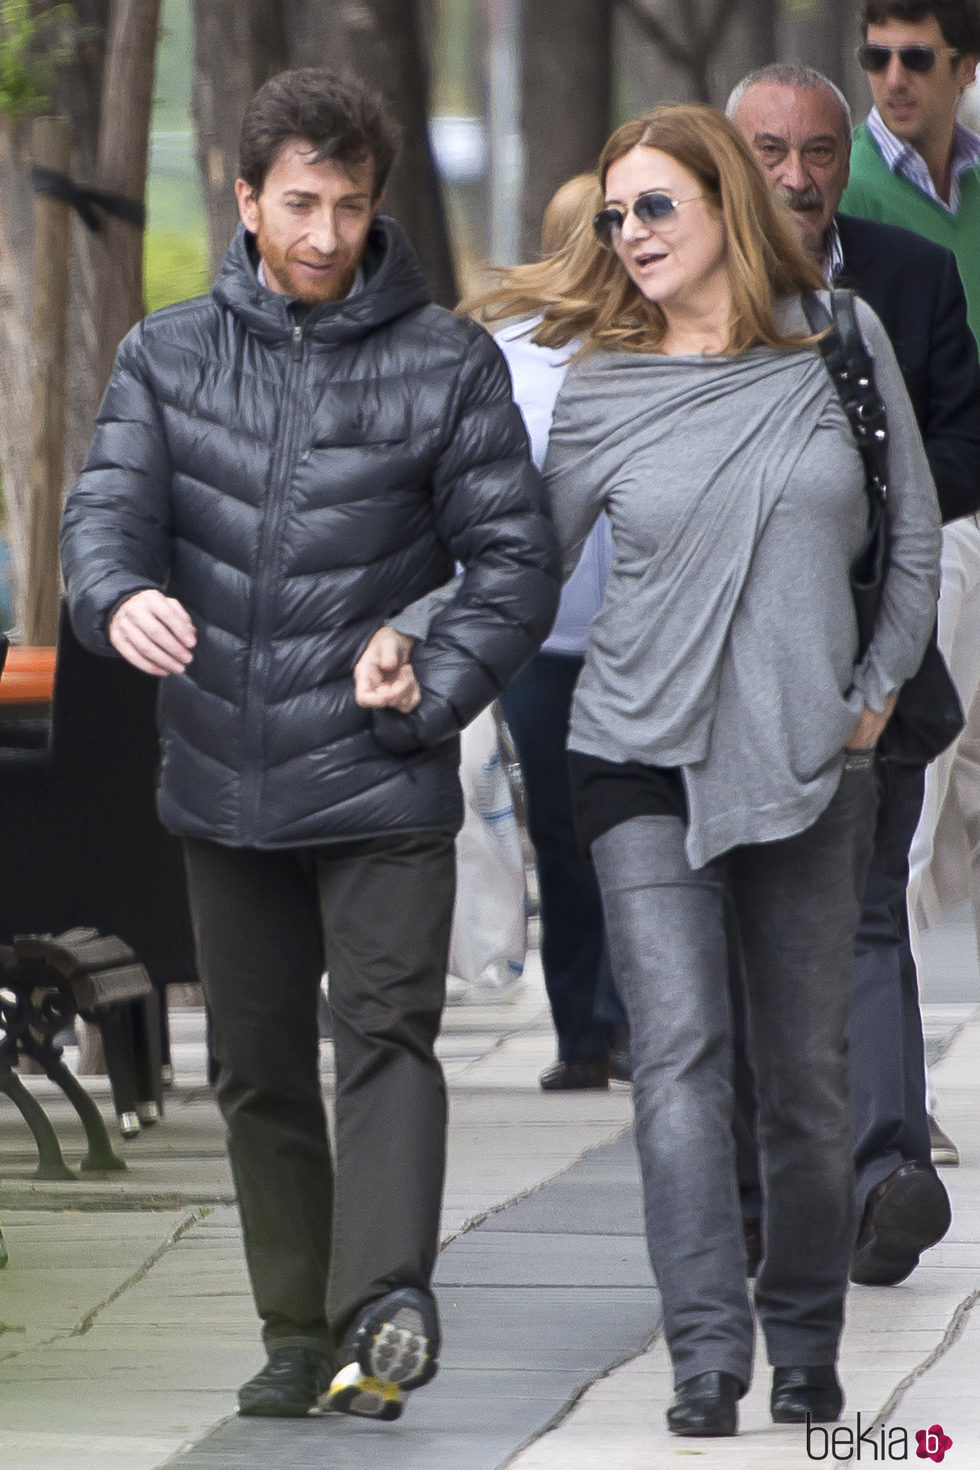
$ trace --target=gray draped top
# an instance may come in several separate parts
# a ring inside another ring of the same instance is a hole
[[[823,362],[816,351],[756,348],[734,358],[596,353],[572,363],[557,397],[544,473],[569,573],[597,516],[609,515],[615,560],[574,699],[569,747],[590,755],[681,769],[689,805],[688,858],[697,867],[736,845],[784,838],[809,826],[829,802],[839,780],[845,743],[865,703],[876,711],[917,667],[935,618],[940,533],[935,491],[912,411],[891,347],[875,315],[859,302],[859,318],[889,417],[891,563],[876,635],[864,660],[855,668],[857,634],[848,573],[867,523],[863,465]],[[798,301],[785,307],[785,325],[807,331]]]

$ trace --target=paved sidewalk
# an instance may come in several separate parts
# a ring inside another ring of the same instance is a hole
[[[645,1256],[627,1091],[544,1095],[536,1076],[553,1055],[552,1035],[538,969],[532,964],[529,985],[512,1005],[449,1008],[441,1048],[451,1093],[450,1161],[437,1287],[447,1333],[443,1369],[394,1426],[376,1426],[334,1417],[264,1423],[234,1417],[234,1388],[261,1363],[218,1118],[205,1082],[200,1012],[179,1012],[174,1024],[178,1081],[163,1124],[121,1147],[131,1167],[124,1176],[66,1184],[36,1184],[28,1135],[6,1100],[0,1100],[0,1212],[12,1259],[0,1276],[0,1465],[5,1470],[307,1470],[606,1470],[647,1470],[693,1456],[703,1468],[852,1464],[845,1435],[826,1443],[768,1423],[764,1364],[744,1407],[737,1441],[679,1441],[665,1434],[662,1415],[670,1394],[656,1295]],[[932,1049],[947,1048],[936,1070],[946,1125],[962,1150],[963,1167],[943,1174],[954,1201],[953,1230],[908,1282],[897,1288],[852,1290],[843,1361],[849,1425],[866,1431],[861,1460],[916,1459],[915,1430],[940,1423],[954,1442],[945,1462],[954,1470],[980,1467],[980,990],[961,933],[935,950],[937,974],[959,963],[966,982],[926,1014]],[[81,1133],[55,1097],[50,1107],[70,1159],[81,1157]],[[51,1101],[51,1084],[31,1078],[31,1087]],[[905,1430],[908,1455],[884,1454],[899,1446]],[[330,1048],[324,1048],[325,1082],[330,1085]]]

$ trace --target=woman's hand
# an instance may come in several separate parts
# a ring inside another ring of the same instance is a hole
[[[895,705],[895,696],[891,694],[886,702],[885,710],[880,713],[873,711],[865,706],[845,745],[845,749],[866,750],[875,747],[890,717]]]
[[[356,702],[364,708],[392,708],[402,713],[409,713],[420,703],[421,693],[409,659],[415,640],[388,627],[383,627],[375,633],[355,666],[354,675]]]

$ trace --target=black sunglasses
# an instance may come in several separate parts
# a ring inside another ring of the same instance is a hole
[[[641,225],[662,224],[672,216],[679,205],[705,197],[701,195],[692,196],[688,199],[678,200],[661,191],[652,191],[639,195],[625,211],[617,206],[606,207],[593,217],[593,229],[600,244],[607,249],[614,249],[628,213],[632,212]]]
[[[892,56],[897,54],[904,69],[917,74],[927,74],[933,69],[938,55],[959,56],[961,52],[956,48],[948,47],[938,48],[917,44],[895,47],[867,43],[858,47],[857,56],[859,64],[865,72],[875,74],[886,70]]]

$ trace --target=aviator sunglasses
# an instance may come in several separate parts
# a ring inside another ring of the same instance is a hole
[[[691,196],[687,199],[674,199],[664,191],[652,191],[639,195],[625,211],[617,206],[608,206],[593,217],[593,229],[600,244],[607,249],[614,249],[628,214],[632,212],[642,226],[660,225],[670,221],[679,205],[705,197],[703,195]]]
[[[938,54],[956,57],[961,54],[957,48],[949,47],[936,48],[920,44],[891,47],[878,44],[866,43],[857,48],[858,63],[865,72],[874,74],[883,72],[889,64],[892,55],[897,55],[903,68],[912,73],[927,74],[933,69]]]

